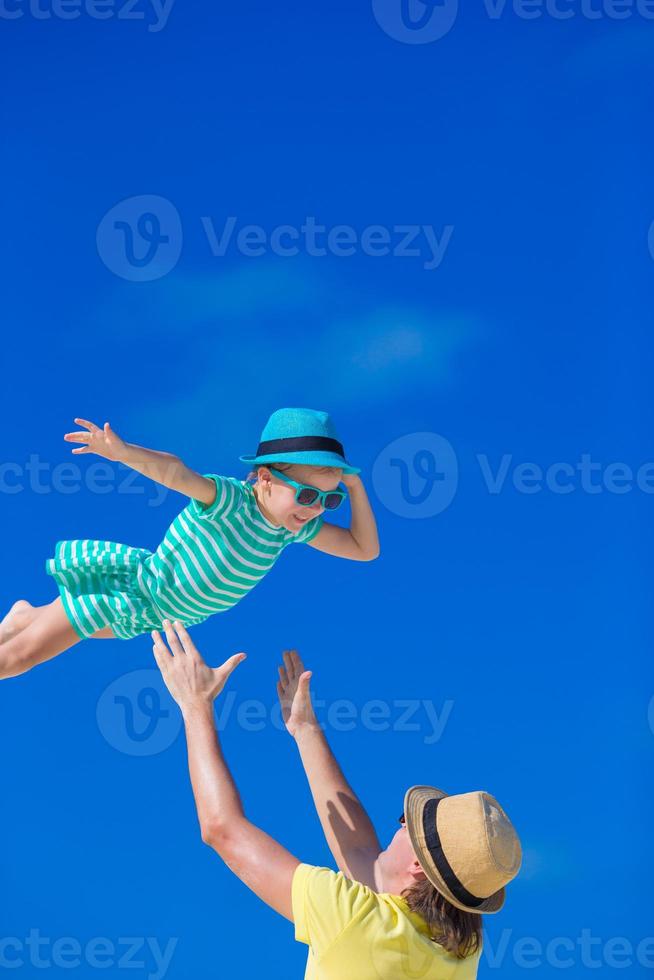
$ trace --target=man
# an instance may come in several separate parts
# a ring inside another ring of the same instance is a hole
[[[287,729],[297,742],[321,824],[340,873],[304,864],[246,818],[236,786],[224,760],[214,721],[213,702],[246,654],[238,653],[216,669],[207,666],[181,624],[164,623],[167,643],[154,631],[154,655],[168,689],[182,711],[186,733],[190,773],[202,835],[235,874],[268,905],[295,924],[295,939],[310,946],[306,977],[327,980],[396,980],[400,977],[418,977],[422,980],[471,980],[476,976],[481,946],[481,913],[497,912],[504,902],[504,887],[518,872],[521,856],[519,840],[506,814],[492,797],[482,792],[450,796],[432,787],[413,787],[406,792],[400,829],[383,851],[369,817],[339,768],[313,712],[309,685],[311,674],[294,651],[285,652],[277,688]]]

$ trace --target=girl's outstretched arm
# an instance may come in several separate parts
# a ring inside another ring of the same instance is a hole
[[[346,529],[336,525],[324,523],[318,533],[308,544],[318,550],[336,556],[359,561],[369,561],[378,557],[380,548],[375,518],[363,483],[358,475],[344,475],[342,481],[349,490],[352,516],[350,529]]]
[[[209,506],[214,502],[216,495],[216,487],[215,482],[199,474],[186,466],[179,457],[165,452],[147,449],[126,442],[113,431],[107,421],[102,428],[87,420],[76,417],[74,422],[84,427],[84,431],[78,431],[65,434],[64,439],[69,442],[82,443],[79,447],[72,450],[73,454],[93,453],[113,461],[119,462],[127,466],[166,487],[184,494]]]

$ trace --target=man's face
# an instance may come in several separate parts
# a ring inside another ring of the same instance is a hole
[[[387,850],[390,851],[404,863],[409,865],[416,860],[415,854],[403,815],[400,819],[400,825],[392,839]]]
[[[385,875],[391,875],[400,880],[406,877],[406,885],[408,885],[418,877],[424,877],[416,857],[403,817],[400,820],[400,826],[379,859]]]

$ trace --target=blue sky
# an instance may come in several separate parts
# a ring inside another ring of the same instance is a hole
[[[59,538],[98,537],[154,548],[183,501],[117,471],[101,474],[86,457],[73,472],[62,437],[76,414],[111,423],[128,440],[178,453],[198,470],[245,476],[237,456],[253,450],[268,413],[283,405],[309,405],[332,412],[350,457],[361,466],[379,522],[382,556],[373,564],[346,563],[297,547],[240,607],[197,628],[196,640],[212,663],[242,648],[250,654],[232,684],[223,740],[250,814],[306,862],[329,863],[293,743],[273,722],[278,652],[295,644],[310,665],[334,748],[387,840],[408,784],[429,782],[454,792],[483,787],[497,796],[512,816],[524,842],[524,868],[501,915],[488,920],[488,948],[503,957],[484,960],[479,975],[523,976],[528,937],[541,944],[540,976],[558,976],[551,940],[572,942],[574,976],[591,969],[585,942],[606,969],[617,969],[619,937],[631,945],[630,976],[644,976],[654,960],[648,911],[653,722],[650,605],[652,413],[650,393],[652,258],[651,21],[634,9],[622,20],[572,4],[573,16],[526,19],[515,6],[465,5],[444,37],[425,44],[396,40],[382,26],[399,22],[391,3],[369,3],[212,5],[176,0],[162,29],[146,3],[100,21],[83,6],[77,19],[63,20],[45,0],[1,21],[2,79],[4,401],[0,501],[8,567],[1,586],[4,608],[20,595],[45,603],[53,593],[43,565]],[[87,644],[0,689],[4,758],[2,937],[19,941],[25,965],[14,975],[35,976],[28,940],[32,929],[52,944],[70,936],[86,951],[78,967],[51,966],[50,975],[95,977],[88,944],[106,937],[104,977],[124,976],[125,937],[142,937],[130,977],[156,976],[154,949],[171,950],[166,977],[302,976],[305,955],[286,924],[260,905],[200,842],[176,715],[162,694],[152,742],[130,740],[111,692],[135,698],[153,664],[148,640]],[[130,265],[109,211],[128,224],[143,212],[142,196],[168,242],[151,265]],[[300,230],[308,221],[352,229],[354,254],[312,254]],[[231,216],[237,233],[256,225],[265,244],[258,258],[232,244],[214,256],[206,227],[220,234]],[[420,460],[433,460],[442,476],[420,511]],[[269,242],[281,225],[298,234],[298,255],[283,256]],[[366,254],[361,241],[380,226],[391,255]],[[412,226],[417,255],[400,255],[401,226]],[[356,719],[348,731],[333,705],[343,698]],[[438,266],[430,268],[429,234],[445,246]],[[372,701],[383,701],[387,724],[370,722]],[[249,722],[247,701],[257,701],[263,724]]]

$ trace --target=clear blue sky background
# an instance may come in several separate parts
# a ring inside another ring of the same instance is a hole
[[[178,453],[199,470],[245,476],[237,456],[254,449],[267,414],[280,405],[310,405],[332,411],[350,457],[361,465],[379,521],[383,555],[374,564],[345,563],[302,548],[288,550],[273,574],[235,610],[196,629],[196,641],[212,663],[242,648],[250,655],[234,679],[224,745],[251,816],[308,863],[330,863],[292,742],[268,720],[257,732],[236,711],[250,698],[272,709],[279,652],[296,644],[313,670],[315,694],[328,703],[350,698],[359,719],[351,732],[330,728],[333,745],[386,839],[393,833],[406,786],[427,781],[453,792],[485,787],[503,802],[524,838],[524,868],[501,915],[488,920],[488,947],[504,943],[501,976],[521,977],[519,940],[565,937],[574,944],[572,975],[586,975],[579,939],[590,929],[593,958],[611,970],[603,944],[622,936],[634,947],[650,934],[651,773],[654,749],[651,650],[651,493],[588,492],[577,473],[570,493],[518,491],[512,477],[519,464],[597,463],[596,486],[613,462],[637,468],[653,458],[651,396],[652,198],[652,23],[638,16],[616,19],[489,17],[481,3],[465,4],[449,34],[431,44],[401,43],[383,30],[367,2],[214,4],[177,0],[162,31],[149,31],[145,20],[1,18],[3,221],[2,606],[21,596],[47,602],[53,595],[43,564],[60,537],[100,537],[153,548],[184,501],[172,494],[158,507],[145,480],[126,493],[120,470],[109,493],[92,492],[86,456],[62,493],[56,466],[70,460],[62,436],[76,414],[111,423],[126,439]],[[186,770],[185,750],[172,710],[149,742],[130,741],[119,696],[139,693],[130,672],[153,667],[149,640],[84,645],[25,677],[0,684],[3,767],[0,934],[23,943],[21,977],[41,976],[25,944],[31,931],[54,940],[135,937],[177,941],[168,978],[301,977],[306,956],[288,926],[249,894],[200,841]],[[440,267],[426,270],[423,256],[280,256],[212,255],[201,218],[220,228],[229,215],[267,230],[314,216],[325,226],[422,225],[454,229]],[[171,245],[182,249],[174,268],[154,281],[134,282],[111,270],[96,249],[96,230],[112,206],[140,194],[165,197],[181,217]],[[373,464],[400,436],[414,494],[423,487],[414,465],[425,431],[449,440],[459,466],[443,481],[455,494],[449,506],[434,516],[406,516],[397,467],[387,467],[373,486]],[[407,698],[450,713],[437,741],[423,704],[408,731],[398,721]],[[124,976],[119,950],[107,969],[51,967],[50,976]],[[373,698],[388,704],[390,730],[373,731],[360,714]],[[488,492],[483,463],[495,473],[505,455],[509,472],[499,493]],[[44,465],[38,482],[24,469],[33,455]],[[543,952],[538,977],[561,973]],[[154,974],[152,956],[129,976]],[[633,953],[629,976],[649,974]],[[498,973],[485,958],[480,975]]]

